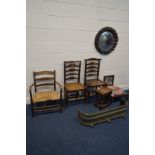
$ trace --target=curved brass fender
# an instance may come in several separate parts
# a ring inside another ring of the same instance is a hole
[[[84,125],[88,126],[92,126],[99,123],[107,121],[108,122],[109,122],[113,119],[115,118],[122,117],[124,118],[125,117],[125,113],[127,109],[127,104],[114,108],[112,108],[105,110],[103,110],[99,112],[90,114],[86,113],[82,113],[79,108],[78,110],[77,108],[77,113],[79,122]]]

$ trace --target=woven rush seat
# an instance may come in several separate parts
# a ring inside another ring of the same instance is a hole
[[[90,87],[94,87],[103,86],[105,83],[99,79],[89,79],[91,80],[86,80],[86,85]]]
[[[66,83],[64,86],[67,91],[78,91],[86,89],[86,86],[80,83]]]
[[[52,100],[56,100],[60,99],[60,95],[59,92],[55,91],[42,91],[44,92],[39,92],[35,93],[32,97],[34,103],[42,102],[50,100],[54,101]]]

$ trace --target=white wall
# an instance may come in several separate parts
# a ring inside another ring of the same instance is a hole
[[[82,60],[81,81],[83,83],[84,64],[83,59],[92,57],[102,58],[100,72],[100,78],[102,79],[104,75],[109,74],[115,74],[115,84],[128,89],[129,77],[129,34],[128,25],[129,27],[128,18],[128,0],[27,0],[27,100],[29,97],[28,90],[28,86],[33,82],[32,75],[33,70],[51,70],[55,69],[57,74],[57,81],[63,84],[63,64],[64,60]],[[105,26],[109,26],[114,28],[117,31],[119,39],[118,44],[115,49],[112,53],[106,56],[101,54],[97,52],[94,46],[94,39],[98,31]]]

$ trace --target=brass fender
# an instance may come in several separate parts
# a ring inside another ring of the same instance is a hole
[[[78,107],[77,112],[77,114],[79,122],[83,125],[90,126],[94,126],[96,124],[104,122],[109,122],[113,119],[117,118],[122,117],[124,118],[126,113],[127,108],[127,104],[114,108],[112,108],[105,110],[104,110],[94,113],[90,114],[86,113],[82,113]]]

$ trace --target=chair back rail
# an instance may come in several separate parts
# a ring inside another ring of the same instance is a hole
[[[80,75],[81,65],[81,61],[64,61],[64,83],[71,83],[71,81],[80,82]]]
[[[98,79],[99,78],[99,74],[100,64],[101,59],[95,58],[88,58],[90,59],[85,59],[85,69],[84,78],[84,82],[86,85],[86,80],[89,79]]]
[[[55,91],[56,89],[56,74],[55,70],[53,71],[34,71],[33,74],[34,84],[35,92],[37,92],[39,86],[40,87],[47,86],[51,86],[51,88],[53,87]]]
[[[114,80],[114,75],[107,75],[103,77],[103,81],[109,86],[113,86]]]

